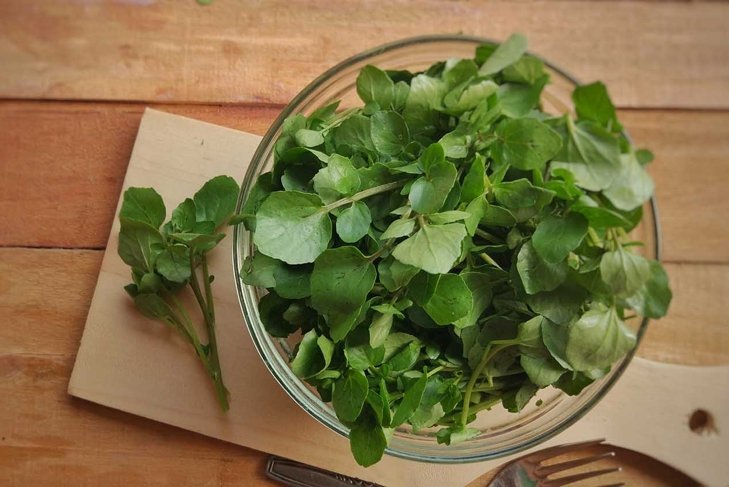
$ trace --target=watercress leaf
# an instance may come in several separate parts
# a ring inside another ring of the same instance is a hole
[[[451,269],[461,253],[461,243],[466,235],[466,230],[464,225],[459,222],[445,225],[425,225],[412,236],[397,245],[392,253],[393,257],[402,263],[421,269],[432,274],[446,273]]]
[[[383,70],[371,65],[366,65],[360,72],[356,81],[356,89],[359,96],[365,103],[375,102],[381,107],[385,109],[389,108],[393,102],[394,94],[394,84],[391,78]]]
[[[600,263],[600,274],[603,280],[615,295],[621,297],[628,297],[634,294],[643,286],[650,276],[651,269],[649,261],[643,257],[619,246],[616,250],[607,252],[602,257]]]
[[[370,131],[370,121],[368,117],[359,114],[355,114],[346,119],[337,127],[333,131],[332,139],[337,149],[341,150],[348,148],[351,150],[356,150],[370,152],[375,150]]]
[[[476,324],[477,320],[490,304],[492,297],[492,288],[491,279],[488,274],[477,272],[463,272],[459,274],[470,291],[472,298],[472,305],[467,314],[460,318],[456,319],[453,323],[456,328],[462,328],[469,327]]]
[[[135,221],[145,223],[156,229],[163,223],[166,215],[166,209],[161,196],[152,188],[129,187],[124,193],[119,216],[130,221]]]
[[[332,342],[324,336],[318,336],[315,330],[309,330],[302,338],[295,356],[290,365],[292,370],[297,377],[304,379],[312,377],[327,369],[331,361],[334,350],[334,346]]]
[[[578,202],[571,207],[571,211],[579,213],[586,217],[591,227],[598,231],[603,231],[609,228],[617,227],[630,228],[634,225],[624,215],[605,207],[585,205]]]
[[[549,356],[521,354],[520,359],[520,364],[528,376],[530,381],[539,387],[545,387],[557,382],[566,370],[560,366],[558,362]]]
[[[174,327],[174,324],[177,320],[175,313],[167,302],[163,298],[156,294],[146,293],[138,294],[134,297],[135,307],[146,317],[162,321]]]
[[[527,40],[525,36],[518,33],[513,34],[493,51],[481,66],[478,73],[485,76],[494,74],[514,64],[523,56],[527,49]]]
[[[573,396],[580,394],[582,390],[591,384],[595,380],[580,372],[576,372],[572,373],[565,373],[554,385],[568,395]]]
[[[310,282],[312,269],[312,265],[289,265],[283,264],[274,270],[275,290],[281,297],[288,299],[298,299],[305,298],[311,295],[311,287]]]
[[[587,85],[578,86],[573,92],[572,97],[579,120],[580,119],[589,120],[597,123],[606,129],[612,132],[618,132],[622,130],[622,126],[618,121],[615,108],[607,92],[607,88],[603,83],[598,81]]]
[[[469,216],[465,219],[464,223],[466,227],[468,236],[474,236],[480,222],[488,210],[489,206],[488,202],[485,197],[485,195],[482,195],[469,202],[465,209]]]
[[[118,250],[118,254],[125,263],[131,267],[144,269],[150,272],[154,271],[154,265],[157,258],[164,248],[164,238],[157,229],[147,223],[120,217],[121,224],[119,236]]]
[[[235,180],[228,176],[217,176],[206,182],[193,197],[195,205],[197,221],[209,221],[213,222],[216,228],[219,226],[233,214],[238,199],[239,187]]]
[[[663,267],[658,261],[650,261],[650,276],[639,290],[627,299],[628,305],[641,315],[648,318],[660,318],[666,315],[672,297],[672,293],[669,284],[668,276]]]
[[[482,432],[479,429],[468,427],[458,424],[453,426],[440,429],[436,435],[437,442],[440,444],[452,445],[464,442],[477,436]]]
[[[470,214],[464,211],[452,210],[450,211],[446,211],[429,215],[428,218],[429,221],[434,224],[445,224],[465,220],[471,216]]]
[[[342,195],[350,195],[355,193],[360,187],[360,178],[350,159],[335,153],[329,159],[328,164],[317,172],[313,179],[313,185],[315,190],[321,197],[323,201],[329,203],[336,200]]]
[[[383,428],[377,423],[377,419],[371,411],[367,410],[352,427],[349,435],[351,451],[357,463],[362,466],[367,467],[379,462],[387,446],[387,440]]]
[[[499,163],[506,164],[522,170],[541,169],[545,164],[559,153],[562,143],[560,135],[544,123],[534,119],[525,118],[521,119],[508,119],[501,122],[497,125],[495,132],[496,139],[491,148],[492,157]]]
[[[410,204],[414,211],[423,214],[428,214],[437,212],[443,205],[449,193],[455,182],[457,175],[457,170],[453,164],[447,162],[443,162],[432,165],[424,176],[417,179],[410,189],[409,198]]]
[[[400,403],[394,413],[391,423],[392,427],[396,427],[409,420],[420,404],[426,385],[428,378],[427,374],[422,374],[419,379],[410,384],[406,390]]]
[[[339,321],[340,315],[347,316],[351,315],[362,306],[374,284],[376,276],[376,270],[370,259],[366,257],[355,247],[348,246],[325,250],[316,260],[311,278],[311,306],[324,315],[336,317]],[[345,337],[349,329],[345,327],[337,327],[330,330],[331,337],[336,343]]]
[[[431,144],[423,151],[418,160],[420,165],[425,172],[429,172],[431,167],[446,162],[444,149],[442,145],[438,143]]]
[[[556,288],[565,280],[569,268],[566,262],[562,262],[554,264],[545,261],[538,255],[530,241],[523,244],[518,254],[516,267],[522,283],[527,294],[534,294],[544,291],[550,291]]]
[[[175,208],[172,213],[171,220],[172,225],[175,232],[187,232],[192,230],[196,222],[196,210],[194,200],[187,198]]]
[[[384,313],[378,312],[373,315],[372,323],[371,323],[369,328],[370,346],[376,348],[384,345],[386,339],[392,327],[394,317],[392,313]]]
[[[433,293],[424,305],[424,308],[428,315],[439,325],[448,325],[466,316],[471,310],[474,304],[471,290],[460,275],[452,274],[442,274],[438,280]]]
[[[264,288],[273,288],[276,284],[275,275],[278,270],[284,267],[284,264],[280,261],[267,256],[256,250],[253,255],[246,257],[241,270],[241,279],[246,284]]]
[[[369,389],[369,385],[365,374],[361,371],[353,369],[348,369],[334,384],[332,403],[338,418],[343,421],[352,422],[356,420],[363,408]]]
[[[538,225],[532,237],[532,242],[534,249],[546,262],[553,263],[557,263],[563,261],[568,255],[572,251],[578,247],[587,233],[588,227],[587,219],[579,213],[570,213],[563,217],[560,217],[552,215],[542,220]]]
[[[353,243],[358,241],[368,233],[372,220],[369,208],[362,201],[356,201],[349,207],[341,211],[336,221],[336,229],[337,233],[342,240],[347,243]]]
[[[316,130],[306,129],[299,129],[295,134],[295,139],[298,145],[302,147],[311,148],[321,146],[324,142],[324,137],[322,132]]]
[[[290,323],[284,318],[284,314],[287,310],[290,304],[288,300],[283,299],[274,292],[269,292],[260,299],[258,305],[259,316],[267,332],[274,337],[286,337],[297,330],[297,326]]]
[[[244,225],[249,231],[255,231],[255,215],[262,203],[274,190],[273,174],[269,172],[260,175],[250,190],[247,198],[241,209],[240,215],[242,216]]]
[[[137,287],[138,292],[131,297],[139,293],[158,293],[162,287],[163,284],[162,279],[158,274],[149,272],[144,274],[141,278]]]
[[[402,116],[396,112],[392,111],[381,111],[376,113],[370,118],[371,129],[371,137],[375,147],[378,151],[384,154],[394,156],[401,153],[410,140],[410,136],[408,128]]]
[[[502,113],[508,117],[513,118],[518,118],[527,116],[533,110],[538,108],[542,91],[547,83],[549,78],[545,75],[532,85],[507,83],[500,86],[498,92],[500,105]]]
[[[603,193],[615,207],[621,210],[629,211],[641,206],[649,200],[654,190],[654,185],[652,180],[647,171],[643,168],[634,155],[630,154],[621,154],[620,159],[620,164],[618,173],[610,186],[603,191]]]
[[[525,55],[512,65],[504,69],[502,74],[504,81],[513,83],[534,84],[544,76],[544,63],[539,59],[533,56]]]
[[[272,192],[260,207],[256,215],[256,230],[254,236],[254,242],[262,253],[290,264],[299,264],[312,262],[326,249],[331,237],[331,220],[323,208],[320,198],[316,195],[296,192]]]
[[[464,178],[461,190],[461,202],[470,202],[482,195],[486,189],[485,184],[486,179],[485,170],[485,159],[479,154],[477,154]]]
[[[554,322],[561,324],[570,322],[578,313],[582,305],[588,297],[587,291],[578,286],[566,282],[565,284],[551,291],[535,293],[537,294],[527,295],[526,299],[527,303],[532,310]]]
[[[390,368],[391,372],[396,373],[407,371],[411,369],[417,361],[419,359],[421,346],[420,342],[413,341],[406,345],[386,362]]]
[[[412,127],[408,120],[407,111],[415,107],[438,110],[442,108],[442,101],[447,89],[446,83],[440,79],[431,77],[425,74],[420,74],[412,78],[410,88],[410,92],[406,102],[406,119],[408,122],[408,126]]]
[[[379,262],[377,267],[380,281],[388,291],[393,292],[407,285],[410,281],[420,270],[419,268],[404,264],[392,257],[391,255]]]
[[[344,352],[348,365],[352,368],[364,371],[371,367],[379,366],[385,359],[385,346],[372,347],[369,343],[370,339],[368,327],[356,327],[347,337]]]
[[[635,333],[621,321],[614,307],[606,309],[592,309],[583,314],[577,321],[570,325],[565,352],[565,357],[574,370],[585,371],[609,367],[615,362],[627,354],[635,346],[636,340]]]
[[[541,191],[545,191],[540,188],[533,186],[529,180],[522,178],[517,180],[499,183],[493,186],[493,191],[496,201],[508,208],[524,208],[533,207],[537,202]]]
[[[561,151],[554,159],[550,166],[551,170],[560,169],[566,169],[573,174],[577,185],[589,191],[599,191],[609,187],[617,175],[620,163],[619,158],[619,147],[617,139],[603,128],[593,122],[585,121],[574,123],[571,119],[567,119],[567,137]]]
[[[538,390],[537,386],[529,381],[525,381],[518,389],[515,389],[505,392],[502,397],[502,403],[507,410],[511,412],[516,413],[522,410],[534,396]]]
[[[415,227],[415,219],[399,219],[392,222],[385,231],[380,237],[381,240],[385,240],[390,239],[403,237],[411,234]]]
[[[155,263],[155,267],[159,274],[168,280],[173,282],[182,283],[186,282],[191,276],[190,249],[183,245],[173,245],[165,248],[158,257]]]

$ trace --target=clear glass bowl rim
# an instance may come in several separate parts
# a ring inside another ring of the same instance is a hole
[[[478,36],[437,34],[404,38],[369,49],[348,58],[330,68],[307,85],[287,104],[264,135],[251,160],[242,184],[236,211],[239,212],[258,174],[257,167],[265,161],[263,157],[286,119],[297,111],[302,103],[335,75],[353,65],[387,52],[406,48],[410,46],[442,42],[462,43],[473,45],[497,42],[491,39]],[[591,399],[563,421],[542,433],[527,439],[517,445],[497,450],[460,457],[448,457],[408,452],[388,447],[385,452],[394,457],[431,463],[452,464],[477,462],[502,457],[520,452],[542,443],[563,431],[581,418],[595,406],[615,384],[632,360],[640,344],[649,322],[648,318],[643,318],[637,332],[637,345],[620,363],[617,369],[606,379]],[[317,412],[317,404],[322,402],[312,391],[302,396],[294,390],[289,382],[300,382],[285,365],[289,373],[281,375],[276,368],[282,364],[273,363],[264,351],[266,347],[262,340],[273,340],[269,335],[261,336],[253,324],[259,318],[248,309],[255,304],[249,302],[240,274],[242,260],[239,249],[245,228],[239,224],[233,235],[233,247],[232,258],[234,277],[239,303],[248,329],[257,351],[270,373],[287,394],[305,411],[319,422],[344,437],[348,437],[348,429],[339,422]],[[659,213],[656,198],[652,196],[649,203],[652,214],[652,237],[654,244],[653,252],[656,259],[660,261],[662,246]],[[581,84],[576,78],[564,69],[534,53],[527,53],[540,59],[550,68],[577,86]],[[278,355],[274,360],[283,361]],[[624,135],[631,139],[626,130]]]

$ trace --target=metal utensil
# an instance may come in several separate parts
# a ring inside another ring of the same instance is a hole
[[[343,475],[301,463],[275,456],[270,456],[267,463],[266,472],[266,476],[285,485],[294,487],[383,487],[377,484]]]
[[[553,475],[578,467],[588,465],[603,459],[615,456],[614,452],[610,451],[553,464],[545,464],[550,460],[562,455],[582,450],[602,444],[605,439],[601,439],[556,446],[528,454],[504,465],[488,485],[490,487],[559,487],[622,470],[618,467],[608,468],[578,473],[557,478],[549,478]],[[613,483],[602,487],[616,487],[626,485],[623,483]],[[478,480],[470,484],[471,485],[478,485]]]

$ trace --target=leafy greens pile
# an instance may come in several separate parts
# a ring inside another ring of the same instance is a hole
[[[228,392],[224,384],[219,359],[215,330],[215,314],[211,284],[214,278],[209,272],[207,254],[225,237],[217,229],[229,220],[235,209],[239,188],[235,180],[227,176],[218,176],[205,183],[192,199],[187,198],[172,212],[171,219],[165,223],[166,210],[162,197],[152,188],[131,187],[124,193],[120,216],[120,226],[118,253],[124,262],[132,268],[132,283],[124,288],[133,299],[135,306],[145,316],[162,322],[178,332],[192,346],[212,380],[218,402],[224,411],[229,410]],[[177,296],[186,286],[190,287],[195,297],[208,337],[208,344],[202,343],[190,314]]]
[[[516,34],[500,45],[480,45],[474,59],[452,59],[433,65],[424,72],[384,71],[370,65],[362,69],[355,84],[364,107],[339,111],[336,102],[311,114],[288,117],[276,145],[274,170],[259,176],[243,207],[241,216],[257,248],[242,269],[244,283],[268,289],[258,305],[261,319],[269,334],[283,338],[300,331],[302,337],[291,356],[291,370],[316,388],[324,401],[330,401],[339,419],[351,429],[350,443],[356,462],[366,466],[379,461],[393,429],[407,422],[414,431],[438,426],[437,441],[450,444],[473,437],[479,431],[468,426],[480,411],[501,402],[509,411],[520,412],[540,388],[554,386],[573,396],[604,374],[636,345],[636,335],[625,323],[631,309],[645,317],[663,317],[672,295],[662,266],[633,252],[628,232],[641,221],[642,207],[654,190],[644,166],[653,158],[647,150],[635,150],[623,132],[603,83],[578,86],[572,93],[577,117],[549,115],[540,110],[540,95],[549,79],[541,60],[526,54],[526,38]]]

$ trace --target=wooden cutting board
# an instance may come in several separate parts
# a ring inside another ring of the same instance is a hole
[[[211,270],[217,276],[214,288],[222,368],[231,396],[231,408],[227,414],[220,412],[207,376],[186,343],[165,326],[145,319],[134,308],[121,287],[130,282],[129,270],[117,255],[118,219],[115,218],[68,390],[71,395],[220,439],[378,483],[396,486],[419,485],[462,486],[509,459],[462,465],[437,465],[412,462],[386,456],[380,463],[366,470],[354,464],[346,440],[318,423],[293,402],[277,384],[259,358],[244,323],[235,292],[231,262],[231,237],[227,237],[211,255]],[[636,358],[618,383],[594,409],[572,427],[541,446],[604,437],[610,442],[646,453],[670,463],[709,485],[717,485],[729,479],[729,437],[724,430],[729,427],[729,367],[694,367],[660,364]],[[159,190],[170,209],[197,190],[207,179],[220,174],[232,175],[240,182],[261,137],[149,109],[143,116],[123,187],[150,186]],[[690,414],[699,407],[713,415],[718,432],[696,434],[687,427]]]

